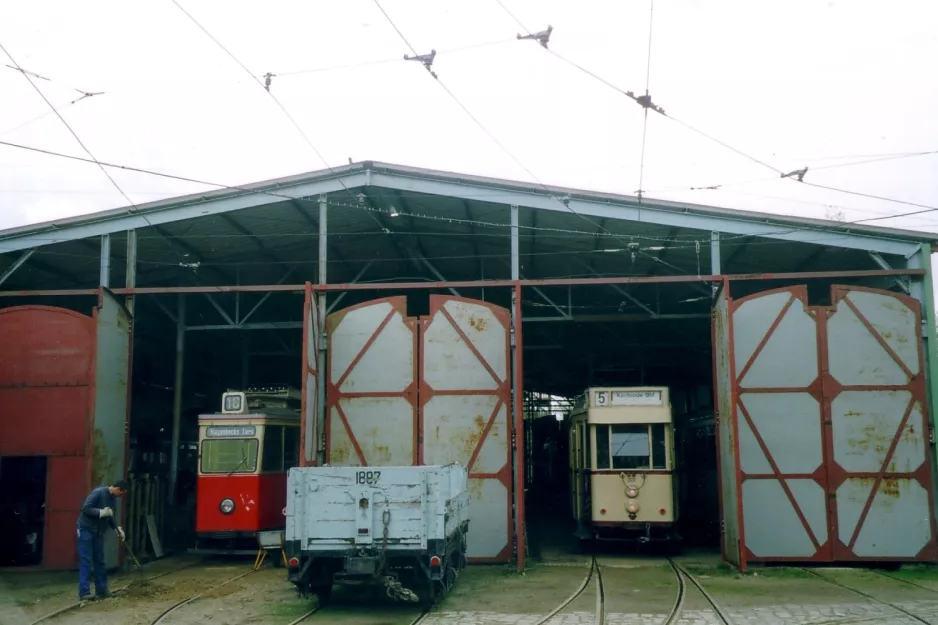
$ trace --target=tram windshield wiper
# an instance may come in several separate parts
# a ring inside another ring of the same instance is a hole
[[[240,462],[226,475],[229,476],[233,475],[242,465],[247,465],[248,459],[247,455],[242,451],[242,458]]]

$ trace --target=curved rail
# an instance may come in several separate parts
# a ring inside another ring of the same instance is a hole
[[[317,606],[310,610],[294,620],[287,625],[297,625],[305,620],[322,609],[322,606]]]
[[[603,579],[601,566],[596,561],[594,556],[593,563],[596,569],[596,602],[595,619],[596,625],[605,625],[605,596]]]
[[[543,625],[577,599],[585,590],[588,586],[598,566],[594,556],[591,560],[591,565],[584,579],[581,584],[575,592],[562,602],[553,610],[534,624],[536,625]]]
[[[720,620],[726,625],[733,625],[732,619],[704,588],[702,584],[691,574],[682,565],[678,564],[669,558],[668,560],[672,567],[681,574],[696,587],[699,592],[710,605]]]
[[[841,588],[880,604],[887,606],[921,623],[929,624],[929,621],[905,609],[894,604],[878,598],[870,594],[829,578],[812,570],[804,568],[798,569],[806,572],[830,584]],[[904,581],[887,575],[885,576],[900,581]]]
[[[165,617],[182,607],[197,600],[206,594],[249,575],[255,571],[251,570],[237,576],[214,586],[200,593],[183,600],[169,607],[154,620],[151,623],[151,625],[157,625],[161,623]]]
[[[938,589],[922,585],[878,570],[872,569],[865,569],[867,570],[881,576],[922,589],[935,593],[938,593]]]
[[[672,570],[675,575],[677,583],[677,594],[674,605],[662,625],[672,625],[678,622],[680,619],[686,594],[686,587],[683,576],[674,561],[668,558],[667,561]]]
[[[29,625],[35,625],[44,622],[71,610],[81,606],[84,602],[79,601],[42,616],[35,620]],[[147,582],[187,569],[203,562],[205,560],[198,560],[173,569],[145,578]],[[113,594],[118,594],[129,588],[133,582],[132,582],[117,588],[112,591]]]

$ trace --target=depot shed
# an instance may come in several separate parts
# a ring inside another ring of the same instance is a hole
[[[17,392],[20,404],[1,403],[0,432],[17,431],[25,413],[46,411],[66,383],[100,395],[100,386],[88,368],[103,360],[95,329],[112,302],[130,327],[115,366],[133,359],[133,376],[111,377],[131,398],[128,467],[159,444],[170,486],[169,500],[180,506],[184,442],[191,436],[193,413],[216,408],[222,390],[278,382],[303,388],[302,462],[379,466],[459,461],[469,467],[472,498],[469,556],[482,562],[524,561],[538,522],[561,509],[535,486],[549,474],[524,470],[539,452],[524,441],[525,419],[538,416],[537,396],[572,398],[590,386],[666,385],[671,389],[678,427],[709,413],[713,436],[687,471],[713,466],[713,523],[726,561],[742,567],[757,561],[935,560],[933,416],[936,354],[931,262],[936,235],[514,182],[364,161],[325,171],[202,193],[0,232],[0,306],[0,335],[23,346],[0,354],[1,392]],[[57,447],[64,434],[37,429],[2,441],[2,459],[41,454],[95,464],[94,423],[115,450],[124,434],[121,420],[99,426],[93,407],[54,417],[76,434]],[[48,373],[49,349],[79,352],[67,381]],[[31,339],[23,339],[22,305],[47,307],[29,321]],[[15,373],[14,355],[31,362],[29,375]]]

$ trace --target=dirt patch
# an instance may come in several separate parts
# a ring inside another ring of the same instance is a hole
[[[133,580],[119,595],[121,599],[130,600],[146,599],[162,597],[172,593],[173,589],[155,581],[150,581],[145,580]]]

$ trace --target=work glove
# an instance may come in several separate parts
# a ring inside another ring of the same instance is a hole
[[[101,508],[100,516],[101,518],[112,517],[113,515],[113,511],[110,507],[106,507],[102,509]]]
[[[125,542],[125,533],[123,529],[119,526],[115,529],[121,542]]]

